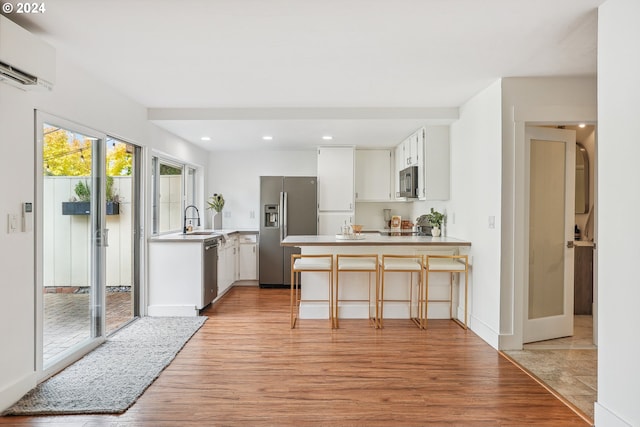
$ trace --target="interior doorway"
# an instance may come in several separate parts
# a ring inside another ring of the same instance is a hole
[[[596,190],[597,172],[596,126],[587,124],[583,126],[572,124],[560,125],[538,124],[537,127],[575,131],[575,196],[573,202],[573,243],[574,259],[571,263],[574,275],[573,308],[572,316],[573,326],[568,336],[547,340],[537,340],[524,345],[522,350],[506,351],[505,354],[547,386],[560,398],[591,422],[593,418],[593,408],[597,393],[597,255],[595,250],[597,238],[596,218],[597,214],[597,195]]]
[[[549,312],[553,320],[558,321],[560,312],[566,313],[565,320],[569,317],[572,322],[576,316],[581,316],[579,324],[584,325],[585,319],[592,319],[590,329],[592,336],[591,344],[597,346],[597,283],[596,279],[597,261],[595,252],[596,242],[595,220],[597,207],[596,200],[596,126],[592,124],[545,125],[533,127],[544,132],[571,132],[575,134],[575,157],[569,161],[566,167],[571,169],[572,178],[571,189],[565,191],[564,205],[566,220],[564,228],[565,241],[558,240],[557,245],[564,244],[572,248],[564,248],[564,259],[556,258],[556,262],[549,265],[557,267],[563,263],[566,270],[570,270],[571,278],[564,280],[570,280],[571,294],[563,294],[548,292],[544,297],[553,299],[554,294],[556,302],[571,299],[571,303],[564,310],[560,310],[558,304],[554,306],[543,299],[540,310]],[[525,316],[524,343],[541,341],[573,335],[574,327],[566,331],[543,331],[542,335],[527,334],[527,316]],[[551,211],[548,205],[551,201],[541,201],[542,207],[538,214],[544,215]],[[551,163],[552,154],[546,152],[541,160],[546,164]],[[527,307],[525,313],[531,314],[530,306],[533,302],[528,298],[524,300]],[[529,235],[540,235],[531,231],[531,218],[529,218]],[[525,291],[525,297],[529,297],[532,293],[530,288],[529,292]],[[533,239],[529,239],[529,246],[534,245]],[[532,264],[532,253],[528,259]],[[528,276],[531,281],[532,270]],[[550,280],[545,280],[546,287]],[[566,151],[565,156],[572,154]],[[543,221],[548,221],[546,215]],[[556,205],[562,204],[556,201]]]

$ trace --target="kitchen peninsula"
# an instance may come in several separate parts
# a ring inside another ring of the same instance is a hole
[[[257,254],[258,234],[257,230],[240,230],[224,229],[222,230],[198,230],[188,233],[175,233],[150,237],[149,242],[149,271],[148,316],[197,316],[200,310],[222,296],[236,281],[257,281]]]
[[[370,232],[355,236],[327,235],[287,236],[280,245],[300,248],[302,254],[332,254],[334,258],[338,254],[375,254],[379,255],[388,254],[424,255],[429,254],[468,254],[472,242],[451,237],[411,236],[389,236]],[[338,309],[340,318],[368,319],[369,315],[369,306],[370,282],[376,279],[362,273],[342,272],[340,276],[340,291]],[[455,280],[452,286],[448,273],[431,273],[429,280],[429,298],[440,302],[429,302],[428,318],[449,318],[449,300],[453,294],[454,314],[459,318],[464,317],[464,291],[460,289],[459,280]],[[300,319],[329,319],[329,296],[326,273],[302,272]],[[417,295],[418,280],[409,278],[409,273],[390,273],[385,280],[385,318],[410,318],[409,306],[405,301],[411,299],[411,293]]]

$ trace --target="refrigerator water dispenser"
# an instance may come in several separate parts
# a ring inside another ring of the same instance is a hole
[[[264,227],[271,228],[279,228],[278,218],[279,220],[279,205],[275,204],[268,204],[264,206]]]

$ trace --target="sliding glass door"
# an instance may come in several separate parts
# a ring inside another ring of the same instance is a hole
[[[106,292],[105,296],[106,310],[106,330],[107,336],[139,315],[138,293],[139,285],[138,281],[139,273],[137,269],[140,259],[140,237],[138,231],[141,230],[139,208],[136,201],[140,199],[140,148],[132,144],[113,138],[108,137],[106,149],[106,225],[109,232],[109,244],[106,248]]]
[[[103,335],[103,295],[99,286],[104,280],[104,245],[106,237],[104,223],[104,139],[97,133],[68,122],[38,114],[39,148],[41,168],[40,196],[36,204],[37,224],[41,226],[36,236],[41,239],[37,287],[40,305],[42,350],[41,361],[44,370],[54,367],[66,358],[95,344]]]
[[[37,247],[36,266],[36,369],[45,377],[65,366],[104,341],[106,335],[125,324],[138,315],[139,303],[138,296],[141,252],[140,165],[140,147],[109,137],[104,134],[62,119],[38,112],[36,116],[38,177],[36,181],[36,202],[35,206]]]

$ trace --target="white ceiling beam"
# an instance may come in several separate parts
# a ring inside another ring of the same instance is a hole
[[[155,120],[362,120],[373,119],[377,120],[418,119],[444,121],[456,121],[459,117],[459,108],[454,108],[152,108],[148,109],[148,120]]]

